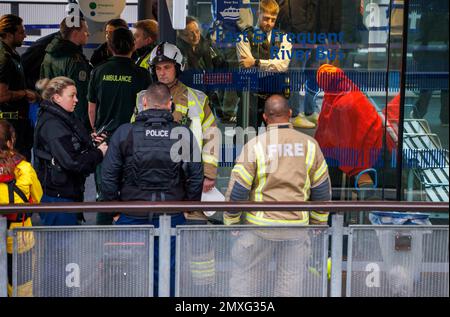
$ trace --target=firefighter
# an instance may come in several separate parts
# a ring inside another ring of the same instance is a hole
[[[202,150],[201,157],[203,164],[204,177],[203,184],[203,192],[207,192],[214,188],[217,175],[219,144],[218,145],[219,135],[214,116],[209,105],[209,100],[206,94],[200,91],[190,88],[178,80],[179,76],[184,69],[183,56],[181,52],[175,45],[165,42],[159,45],[152,51],[151,58],[151,72],[154,79],[167,85],[170,89],[173,100],[174,107],[173,116],[175,121],[189,127],[193,132],[199,148]],[[214,253],[210,247],[203,250],[198,248],[194,245],[192,248],[191,271],[193,275],[193,282],[203,286],[210,287],[214,280],[215,272]],[[207,224],[207,218],[203,212],[190,212],[185,214],[187,224]]]
[[[173,112],[174,121],[189,126],[193,133],[199,146],[202,150],[202,160],[204,167],[204,173],[203,192],[208,192],[214,187],[217,175],[218,159],[218,143],[217,127],[214,115],[211,110],[209,105],[209,101],[205,93],[186,86],[178,79],[184,68],[183,57],[180,50],[175,45],[165,42],[159,45],[152,51],[151,58],[151,72],[154,79],[169,86],[175,108]],[[187,218],[195,217],[195,215],[189,214]]]
[[[233,169],[226,195],[226,200],[235,201],[273,202],[278,201],[327,201],[332,197],[327,164],[317,143],[313,138],[295,130],[289,120],[292,113],[285,98],[280,95],[273,95],[266,101],[263,117],[267,125],[267,132],[249,141],[244,147]],[[307,234],[300,231],[276,232],[270,231],[255,233],[242,231],[232,250],[233,268],[231,282],[231,295],[236,296],[257,296],[258,289],[258,275],[263,264],[273,257],[277,260],[277,267],[274,296],[300,296],[303,278],[310,253],[310,239]],[[326,224],[328,220],[328,213],[299,211],[291,212],[224,212],[224,221],[225,225],[244,224],[267,226],[286,225],[301,226]]]
[[[13,127],[8,121],[0,119],[0,204],[12,204],[33,202],[34,203],[39,203],[43,194],[41,185],[31,164],[26,161],[22,155],[18,154],[14,148],[15,138],[15,132]],[[30,259],[31,253],[35,243],[33,232],[19,232],[17,239],[18,261]],[[8,230],[19,227],[28,227],[32,226],[31,215],[24,213],[18,214],[6,214]],[[31,274],[27,274],[19,280],[17,287],[17,296],[23,297],[28,296],[33,296],[33,278]],[[7,241],[8,281],[8,295],[12,297],[12,271],[13,237],[8,236]]]

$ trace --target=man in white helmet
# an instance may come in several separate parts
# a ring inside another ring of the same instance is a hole
[[[180,82],[178,78],[184,68],[184,59],[182,53],[175,45],[164,42],[154,48],[150,58],[151,62],[150,69],[153,79],[166,84],[170,89],[174,104],[173,115],[175,121],[189,126],[194,134],[197,141],[202,149],[202,159],[204,167],[204,175],[203,192],[208,192],[214,187],[217,173],[219,146],[219,140],[217,134],[217,127],[214,115],[210,108],[207,94],[189,87]],[[194,217],[191,213],[187,218]]]
[[[219,142],[219,134],[214,115],[210,109],[208,97],[205,93],[186,86],[178,78],[184,68],[183,56],[180,50],[173,44],[163,42],[153,49],[150,58],[150,70],[154,81],[158,81],[168,86],[173,99],[173,114],[174,121],[190,127],[202,153],[202,161],[204,177],[203,184],[203,192],[209,192],[215,185],[218,164]],[[215,277],[215,268],[214,253],[209,238],[205,237],[206,248],[200,247],[196,242],[188,246],[190,255],[189,268],[191,272],[192,284],[196,286],[196,291],[202,296],[210,296]],[[203,212],[185,212],[186,224],[195,225],[207,224],[207,218]]]

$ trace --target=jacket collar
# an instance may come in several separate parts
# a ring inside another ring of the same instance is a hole
[[[17,52],[4,42],[1,39],[0,41],[0,48],[2,48],[3,47],[6,52],[10,54],[15,58],[19,58],[20,56]]]
[[[285,122],[287,123],[279,123],[271,124],[267,126],[267,130],[278,129],[286,128],[291,129],[293,129],[293,124],[289,122]]]
[[[67,111],[57,104],[51,101],[47,100],[43,100],[41,104],[42,109],[46,110],[50,109],[51,112],[54,113],[60,114],[62,116],[70,116],[73,114]]]
[[[123,56],[113,56],[115,55],[111,56],[107,59],[110,60],[121,61],[133,63],[134,65],[134,63],[131,58]]]
[[[62,56],[72,56],[78,54],[84,55],[83,54],[83,52],[82,47],[77,45],[71,41],[62,39],[62,38],[57,37],[47,46],[46,51],[47,52],[52,55],[57,57]]]
[[[139,58],[144,57],[150,53],[152,53],[151,52],[155,46],[156,45],[151,44],[140,48],[136,50],[137,56]]]
[[[137,121],[143,121],[160,122],[171,122],[175,119],[173,119],[173,115],[167,110],[148,109],[148,110],[143,111],[137,115],[136,120]]]
[[[69,112],[65,110],[60,106],[51,101],[45,100],[41,104],[41,109],[39,115],[40,116],[42,112],[48,112],[55,116],[59,117],[73,132],[79,140],[86,144],[87,147],[92,147],[91,139],[89,134],[79,120],[75,116],[74,112]]]

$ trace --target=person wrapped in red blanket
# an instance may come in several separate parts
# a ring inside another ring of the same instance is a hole
[[[317,81],[319,86],[324,92],[324,97],[315,137],[328,161],[333,161],[333,165],[348,176],[353,177],[365,170],[375,166],[380,157],[382,149],[382,138],[383,132],[382,121],[375,108],[363,92],[347,77],[342,69],[328,64],[323,64],[317,72]],[[371,184],[372,180],[369,175],[365,174],[359,180],[358,185]]]

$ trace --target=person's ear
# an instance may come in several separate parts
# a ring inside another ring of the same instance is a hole
[[[293,117],[292,116],[292,109],[290,109],[289,112],[289,118]]]
[[[150,36],[146,38],[145,41],[146,45],[149,45],[153,43],[154,41],[152,37]]]
[[[53,98],[52,98],[55,103],[59,104],[62,98],[61,97],[59,94],[55,93],[53,96]]]
[[[167,110],[170,110],[168,111],[172,112],[175,110],[172,110],[173,106],[173,104],[172,100],[169,100],[167,104],[166,103]]]
[[[267,123],[268,116],[267,118],[267,116],[264,112],[263,115],[263,120]]]
[[[146,97],[144,96],[142,99],[142,103],[143,109],[147,109],[148,108],[147,104],[148,106],[148,102]]]
[[[14,148],[14,142],[12,140],[8,140],[6,143],[7,147],[11,150],[15,149]]]

